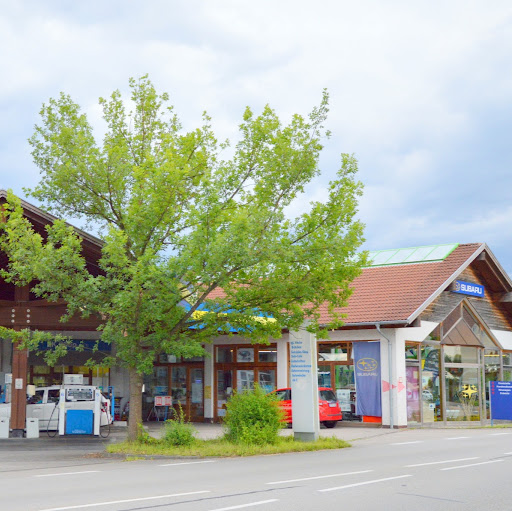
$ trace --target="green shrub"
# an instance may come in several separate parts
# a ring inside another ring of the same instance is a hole
[[[138,431],[137,434],[137,443],[141,444],[145,444],[148,445],[157,443],[157,440],[149,435],[149,434],[140,422],[137,426]]]
[[[190,446],[196,441],[195,434],[195,428],[186,420],[185,415],[180,405],[179,408],[174,419],[167,420],[165,424],[162,439],[162,443],[171,446]]]
[[[239,444],[248,444],[256,445],[275,444],[278,438],[279,431],[283,426],[283,413],[279,407],[278,402],[274,394],[267,394],[256,384],[253,391],[247,390],[233,395],[226,405],[227,410],[224,422],[227,429],[226,437],[229,441]]]

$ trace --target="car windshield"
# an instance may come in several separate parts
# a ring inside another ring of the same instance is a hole
[[[275,393],[277,397],[278,400],[289,400],[290,398],[289,390],[287,389],[283,389],[281,390],[277,390]]]
[[[333,391],[331,390],[319,390],[319,396],[320,400],[329,401],[335,401],[337,400],[335,395]]]

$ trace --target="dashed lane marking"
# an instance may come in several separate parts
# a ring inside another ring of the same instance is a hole
[[[210,511],[226,511],[244,508],[262,505],[274,502],[276,502],[280,499],[271,499],[267,500],[261,501],[256,502],[238,505],[228,507],[220,508],[215,509]]]
[[[288,483],[306,481],[311,480],[315,480],[327,478],[338,477],[366,473],[374,471],[372,470],[364,470],[360,471],[341,473],[333,474],[318,476],[309,477],[278,481],[270,482],[265,483],[271,485],[283,484]]]
[[[439,470],[443,471],[467,468],[477,466],[494,463],[501,462],[505,460],[499,459],[497,460],[493,460],[484,462],[476,463],[471,464],[444,468]]]
[[[33,476],[35,477],[53,477],[57,476],[76,475],[92,473],[100,473],[100,471],[94,470],[90,470],[88,471],[69,472],[63,473],[59,473],[41,474]]]
[[[402,475],[398,476],[367,481],[360,482],[342,486],[318,490],[320,492],[327,492],[345,489],[360,486],[378,483],[388,481],[405,478],[412,477],[412,475]]]
[[[205,491],[200,491],[181,493],[162,495],[138,498],[102,502],[69,506],[60,507],[54,508],[50,508],[39,510],[42,511],[65,511],[75,509],[80,509],[104,506],[108,506],[110,505],[153,500],[184,496],[195,495],[199,494],[210,493],[210,491],[204,490]]]
[[[407,465],[404,467],[418,467],[432,465],[439,464],[443,464],[455,462],[468,461],[472,460],[479,459],[479,457],[469,457],[467,458],[448,460],[430,462],[415,464]]]

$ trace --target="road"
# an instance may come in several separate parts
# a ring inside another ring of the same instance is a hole
[[[264,511],[336,510],[340,509],[397,511],[404,510],[497,510],[510,511],[512,507],[512,429],[438,429],[432,430],[410,430],[358,440],[349,449],[244,458],[214,459],[171,459],[120,461],[97,458],[64,459],[61,463],[42,464],[41,450],[36,462],[24,463],[15,470],[10,470],[0,461],[2,471],[0,503],[1,511],[59,511],[75,510],[158,511],[223,511],[241,509]]]

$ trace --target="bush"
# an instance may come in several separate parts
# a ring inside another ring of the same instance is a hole
[[[185,419],[185,415],[180,405],[175,418],[166,421],[162,438],[162,443],[172,446],[190,446],[196,441],[195,434],[195,428]]]
[[[275,395],[266,393],[256,384],[254,390],[234,394],[226,405],[227,410],[224,423],[227,429],[226,438],[233,443],[258,445],[275,444],[278,438],[279,431],[283,426],[283,413],[279,407]]]
[[[157,440],[149,435],[149,434],[143,426],[142,424],[138,424],[137,427],[138,431],[137,436],[137,443],[149,445],[157,443]]]

